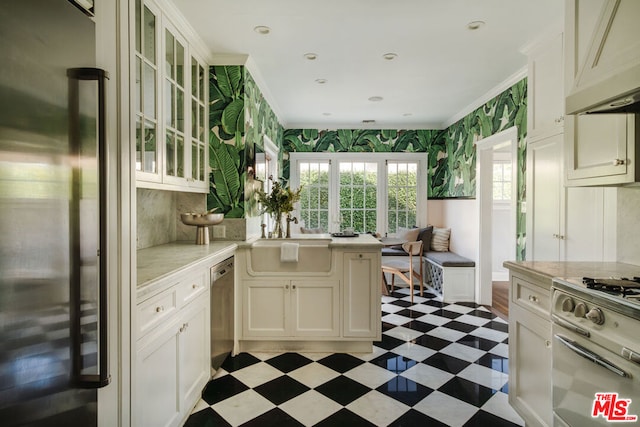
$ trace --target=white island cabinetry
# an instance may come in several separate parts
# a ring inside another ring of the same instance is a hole
[[[238,351],[296,350],[301,351],[371,351],[373,341],[379,340],[381,335],[380,314],[381,276],[381,243],[369,235],[349,239],[332,238],[328,235],[319,235],[315,238],[303,238],[290,240],[299,245],[298,262],[280,262],[281,245],[289,241],[279,239],[267,240],[261,239],[239,245],[236,262],[238,295],[242,295],[242,306],[237,308],[241,314],[238,318],[240,334],[238,338]]]

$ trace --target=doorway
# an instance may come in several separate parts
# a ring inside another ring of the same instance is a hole
[[[494,281],[496,283],[497,300],[504,299],[505,283],[508,279],[508,273],[502,266],[503,261],[516,259],[516,212],[517,190],[517,127],[512,127],[477,142],[477,158],[476,175],[478,206],[479,239],[477,259],[476,286],[477,303],[488,306],[493,306]],[[500,306],[502,311],[509,306],[504,301]]]

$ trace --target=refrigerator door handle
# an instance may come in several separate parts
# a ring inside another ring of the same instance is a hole
[[[99,239],[98,258],[99,277],[98,292],[98,374],[83,374],[82,338],[81,321],[81,294],[79,274],[72,274],[71,285],[71,302],[70,306],[71,316],[71,341],[72,385],[79,388],[100,388],[110,384],[110,378],[108,360],[108,303],[107,260],[107,178],[106,133],[106,82],[108,75],[107,71],[97,68],[72,68],[67,70],[67,76],[69,80],[70,128],[72,154],[78,154],[79,149],[78,145],[80,120],[79,113],[79,80],[93,80],[97,82],[98,100],[97,158],[98,162]],[[79,204],[79,196],[74,193],[72,203]],[[77,209],[79,215],[79,205],[71,210]],[[79,264],[80,260],[76,258],[75,263]],[[74,255],[79,258],[79,252]]]

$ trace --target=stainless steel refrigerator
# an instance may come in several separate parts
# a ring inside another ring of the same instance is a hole
[[[107,77],[103,71],[95,68],[95,25],[93,16],[93,0],[1,0],[0,5],[0,425],[5,426],[97,426],[97,389],[109,383],[107,352],[106,309],[107,300],[105,210],[105,86]]]

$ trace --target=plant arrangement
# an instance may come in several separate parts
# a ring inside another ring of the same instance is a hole
[[[271,215],[275,222],[275,234],[281,239],[283,227],[281,223],[283,214],[287,214],[294,210],[294,203],[300,200],[302,186],[296,190],[284,186],[281,182],[275,180],[271,177],[268,178],[273,182],[271,191],[267,193],[261,189],[257,191],[258,199],[262,207],[261,213],[267,213]]]

